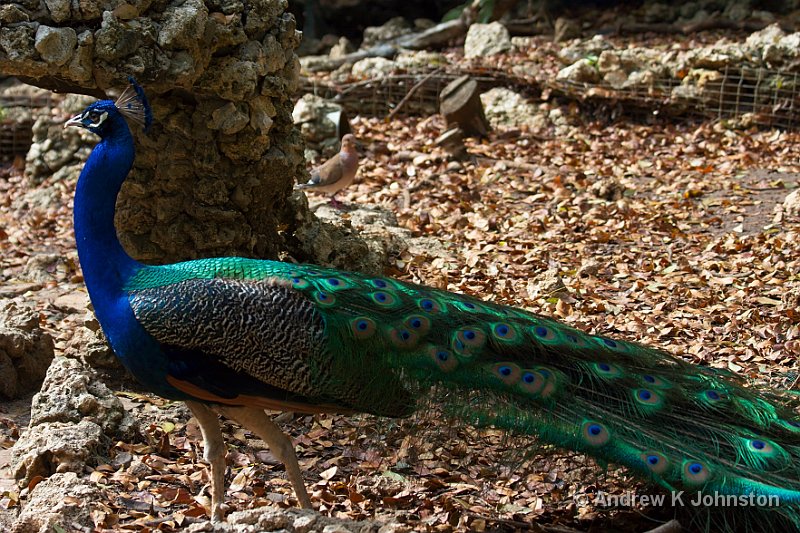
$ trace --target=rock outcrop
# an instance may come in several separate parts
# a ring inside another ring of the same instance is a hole
[[[117,440],[130,440],[139,432],[138,424],[124,408],[121,402],[108,387],[98,381],[92,371],[77,360],[59,357],[53,361],[40,392],[33,397],[30,425],[15,444],[12,453],[12,468],[15,478],[26,484],[36,476],[47,477],[55,473],[74,472],[82,473],[86,464],[96,466],[107,456],[110,446]]]
[[[39,323],[39,314],[30,307],[26,307],[10,300],[0,301],[0,400],[9,400],[36,389],[43,379],[54,354],[54,347],[52,337],[42,330]]]
[[[20,0],[0,5],[0,71],[41,87],[102,97],[111,96],[126,85],[128,76],[134,76],[145,88],[154,110],[155,124],[147,136],[137,131],[137,161],[120,199],[117,222],[124,246],[139,260],[164,262],[213,255],[275,256],[281,247],[278,227],[291,232],[293,218],[283,204],[295,180],[303,171],[302,143],[291,122],[292,94],[297,82],[298,62],[294,52],[301,38],[284,0],[187,0],[181,3],[146,0],[49,0],[45,2]]]

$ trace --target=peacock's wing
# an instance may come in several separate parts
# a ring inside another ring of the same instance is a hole
[[[128,285],[128,300],[138,322],[158,342],[169,359],[168,380],[171,385],[197,399],[307,412],[327,411],[350,412],[355,410],[390,416],[401,416],[411,413],[413,401],[392,371],[383,372],[380,385],[366,386],[358,379],[354,379],[351,366],[345,371],[333,367],[324,319],[318,304],[292,286],[290,281],[271,275],[281,272],[280,263],[272,264],[277,268],[263,270],[272,263],[233,259],[225,261],[205,260],[161,267],[145,267]],[[379,408],[374,405],[375,395],[392,400]]]
[[[310,354],[303,357],[305,376],[316,398],[334,398],[339,405],[380,414],[405,414],[414,406],[411,400],[433,388],[443,392],[434,398],[445,409],[471,423],[495,426],[520,433],[539,435],[543,440],[627,466],[667,487],[732,494],[776,495],[795,504],[800,500],[800,422],[795,414],[773,399],[742,386],[730,373],[693,366],[659,351],[635,344],[587,334],[538,315],[465,296],[391,280],[320,268],[262,261],[228,260],[224,263],[194,262],[172,266],[182,277],[224,280],[224,293],[208,298],[240,320],[230,327],[245,336],[264,328],[248,321],[252,299],[229,306],[230,293],[244,290],[237,283],[265,284],[269,295],[281,287],[277,305],[258,314],[280,324],[268,340],[287,343],[313,324],[314,342],[309,342]],[[230,331],[224,328],[208,331],[213,313],[183,307],[178,320],[188,312],[201,314],[181,336],[231,337]],[[143,324],[165,339],[162,322],[161,295],[154,299],[159,315],[154,319],[143,318]],[[244,352],[250,374],[271,351]],[[204,350],[223,360],[224,343]],[[232,322],[221,315],[213,320],[226,325]],[[181,303],[178,289],[172,300]]]

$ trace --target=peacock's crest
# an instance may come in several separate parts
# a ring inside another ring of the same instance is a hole
[[[117,99],[114,104],[121,114],[125,117],[143,128],[143,131],[147,132],[152,124],[152,110],[142,88],[141,88],[133,77],[128,77],[130,83]]]

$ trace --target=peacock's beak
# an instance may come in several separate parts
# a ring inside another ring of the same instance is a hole
[[[81,121],[83,114],[79,114],[74,116],[64,123],[64,128],[66,128],[70,126],[74,126],[83,127],[82,120]]]

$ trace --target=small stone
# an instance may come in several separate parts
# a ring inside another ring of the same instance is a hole
[[[74,54],[77,42],[77,35],[74,29],[68,27],[60,28],[53,28],[48,26],[40,25],[36,31],[35,42],[35,47],[43,59],[48,63],[60,66],[66,64]]]
[[[584,260],[581,266],[576,273],[576,276],[580,278],[595,277],[599,273],[601,266],[599,262],[591,258]]]
[[[13,5],[6,5],[0,6],[0,22],[9,24],[21,22],[28,22],[30,18],[28,14],[17,6],[12,4]]]
[[[246,127],[249,122],[249,118],[246,112],[239,109],[232,101],[228,103],[212,112],[212,120],[208,125],[209,128],[221,131],[226,134],[234,134]]]
[[[366,79],[377,78],[389,75],[398,68],[397,64],[393,61],[382,57],[370,57],[358,61],[353,64],[351,72],[353,77],[359,79]]]
[[[286,57],[280,43],[272,35],[268,34],[264,39],[262,46],[264,51],[266,67],[266,73],[270,74],[275,73],[282,69],[286,63]]]
[[[47,477],[55,472],[82,472],[86,464],[96,465],[105,462],[100,456],[110,443],[104,436],[100,426],[87,420],[83,420],[79,423],[47,422],[36,425],[34,430],[29,429],[23,433],[12,449],[12,472],[22,486],[37,476]]]
[[[161,30],[158,35],[158,44],[166,49],[193,49],[199,45],[198,35],[202,35],[208,18],[208,11],[202,0],[187,0],[179,6],[167,8],[164,13],[164,21],[161,26]]]
[[[593,83],[599,81],[599,72],[589,60],[584,58],[579,60],[571,65],[564,68],[559,71],[556,77],[557,80],[568,81],[578,83]]]
[[[199,79],[199,84],[214,92],[221,98],[232,101],[242,101],[254,96],[257,88],[258,80],[258,66],[251,61],[242,61],[232,57],[225,57],[211,62],[203,76]]]
[[[562,47],[558,54],[559,59],[566,64],[571,64],[581,59],[591,56],[598,56],[604,51],[613,50],[614,46],[602,35],[596,35],[592,38],[587,40],[578,40],[567,46]]]
[[[123,3],[118,6],[112,11],[113,15],[121,20],[131,20],[139,16],[139,10],[134,6],[127,3]]]
[[[785,211],[787,213],[794,216],[800,216],[800,188],[787,195],[783,203],[783,208]]]
[[[121,452],[116,455],[111,462],[112,466],[119,468],[126,468],[132,463],[133,457],[129,452]]]
[[[153,469],[149,466],[142,462],[137,459],[136,461],[132,461],[127,470],[128,473],[138,478],[142,478],[147,475],[151,475],[153,473]]]
[[[20,279],[37,282],[43,284],[48,282],[57,281],[56,274],[59,266],[64,258],[58,254],[52,254],[42,253],[40,254],[33,254],[29,256],[22,273],[20,273]],[[35,189],[36,193],[27,194],[25,205],[32,211],[37,211],[48,205],[53,203],[53,189]]]
[[[77,53],[73,56],[68,68],[68,73],[70,78],[79,81],[86,81],[91,79],[92,69],[92,56],[94,45],[94,36],[91,31],[87,30],[77,36]]]
[[[127,24],[122,23],[109,11],[103,12],[101,28],[95,33],[96,41],[95,52],[98,58],[104,60],[111,62],[130,55],[136,51],[141,45],[143,36]]]
[[[580,22],[576,20],[563,17],[560,17],[556,19],[554,26],[554,42],[561,42],[575,38],[580,37],[581,33]]]
[[[87,309],[89,303],[87,293],[84,291],[71,291],[58,297],[53,301],[53,306],[58,309],[69,312],[83,311]]]
[[[293,521],[293,527],[296,533],[308,533],[312,528],[317,520],[317,516],[313,514],[307,514],[298,517]]]
[[[33,59],[35,55],[33,46],[34,42],[34,32],[32,28],[24,25],[14,27],[4,27],[0,28],[0,50],[5,51],[9,60],[16,61],[29,59]]]
[[[629,79],[627,74],[621,70],[615,70],[607,72],[603,75],[603,81],[612,87],[619,89],[624,87],[628,83]]]
[[[64,356],[82,360],[85,364],[99,372],[105,372],[111,374],[124,372],[120,362],[113,352],[97,322],[91,323],[91,327],[78,327],[64,349]]]
[[[328,157],[338,152],[338,139],[346,133],[350,132],[350,125],[344,108],[339,104],[311,94],[305,94],[296,104],[292,114],[294,122],[299,127],[308,149],[316,151]]]
[[[59,23],[66,21],[71,15],[71,11],[70,7],[71,3],[70,0],[45,0],[45,4],[54,22]]]
[[[541,111],[532,103],[527,100],[523,95],[502,87],[496,87],[480,95],[481,101],[484,107],[486,118],[493,127],[503,126],[508,127],[518,127],[524,124],[537,130],[543,119]]]
[[[421,69],[430,68],[447,65],[448,61],[444,54],[422,50],[420,51],[402,51],[396,56],[394,61],[398,67],[411,70],[414,69]]]
[[[355,48],[351,42],[347,37],[342,36],[334,46],[332,46],[329,52],[329,58],[334,59],[341,58],[355,51]]]
[[[340,524],[331,524],[324,527],[323,533],[352,533],[352,530],[347,528]]]
[[[52,338],[40,328],[38,313],[31,307],[21,305],[11,299],[0,302],[0,398],[9,399],[16,398],[21,394],[37,388],[43,379],[54,354],[54,347]]]
[[[170,59],[169,72],[170,77],[175,80],[177,84],[182,84],[194,78],[196,74],[196,67],[193,59],[190,53],[184,50],[179,50],[174,53]]]
[[[102,497],[99,487],[94,483],[81,478],[72,472],[54,474],[36,485],[30,492],[23,508],[16,520],[11,530],[17,532],[90,531],[96,528],[92,513],[101,505]]]
[[[250,124],[253,129],[260,131],[264,135],[268,134],[272,126],[274,117],[276,113],[276,109],[269,98],[262,96],[258,96],[249,101],[250,113]]]
[[[370,27],[366,27],[363,32],[362,48],[365,49],[383,43],[390,41],[393,39],[406,34],[411,33],[412,29],[404,17],[398,16],[389,20],[381,26]]]
[[[750,0],[735,0],[729,3],[728,1],[723,13],[729,19],[735,21],[741,21],[751,16],[753,6]]]
[[[471,58],[495,55],[510,50],[512,47],[510,35],[507,29],[500,22],[493,22],[489,24],[472,24],[469,29],[466,37],[464,46],[465,58]]]
[[[545,299],[554,298],[564,298],[569,296],[569,291],[561,279],[559,271],[555,268],[552,268],[528,281],[527,287],[527,291],[530,298],[535,300],[541,298]]]
[[[605,50],[599,54],[597,62],[597,67],[600,73],[605,73],[610,71],[619,70],[622,68],[619,55],[613,51]]]

